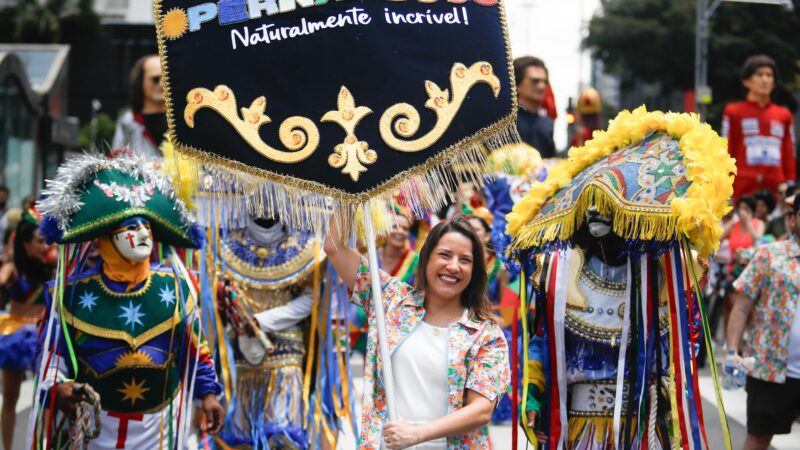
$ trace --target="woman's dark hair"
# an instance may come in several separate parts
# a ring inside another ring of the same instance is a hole
[[[152,54],[150,55],[146,55],[138,59],[132,68],[130,74],[129,96],[131,104],[131,108],[134,113],[139,113],[142,111],[144,104],[144,89],[143,85],[144,79],[144,68],[146,61],[153,57],[159,57],[156,55]]]
[[[32,241],[35,237],[39,226],[25,220],[21,220],[17,226],[14,239],[14,247],[13,261],[18,274],[25,277],[27,281],[36,284],[43,284],[53,278],[53,269],[51,265],[43,262],[39,259],[30,257],[27,253],[24,244]]]
[[[738,210],[742,203],[746,204],[751,210],[754,214],[756,207],[756,203],[754,197],[745,195],[739,198],[736,203],[736,209]]]
[[[760,200],[764,202],[768,210],[768,214],[772,212],[775,208],[776,204],[776,200],[773,194],[770,190],[766,189],[762,189],[757,191],[754,196],[756,201]]]
[[[459,215],[451,220],[442,221],[431,229],[420,252],[419,260],[414,279],[416,289],[423,292],[427,287],[426,269],[434,250],[438,243],[445,234],[455,232],[468,238],[472,243],[473,263],[471,280],[461,295],[461,305],[471,311],[473,319],[481,321],[491,320],[491,307],[487,296],[488,278],[483,245],[478,238],[465,218]]]

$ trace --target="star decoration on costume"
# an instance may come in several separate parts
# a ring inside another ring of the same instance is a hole
[[[136,382],[135,378],[132,378],[130,383],[123,382],[123,388],[118,389],[116,390],[124,395],[122,401],[129,400],[131,401],[131,406],[135,406],[135,402],[138,400],[144,400],[144,393],[150,390],[150,388],[145,388],[144,385],[145,381],[143,380],[139,383]]]
[[[132,301],[129,301],[129,305],[127,307],[121,304],[120,308],[124,311],[118,317],[126,320],[125,325],[131,325],[131,330],[133,330],[136,324],[143,325],[142,321],[140,319],[146,315],[140,312],[141,305],[132,306]]]
[[[169,308],[175,303],[175,295],[174,291],[167,286],[163,286],[159,291],[160,301],[165,304],[166,307]]]
[[[79,303],[82,308],[88,309],[91,313],[93,308],[96,304],[96,302],[99,298],[97,295],[90,291],[86,291],[80,296]]]

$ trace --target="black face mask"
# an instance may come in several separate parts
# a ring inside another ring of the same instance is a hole
[[[593,237],[589,231],[588,223],[584,222],[575,234],[573,238],[573,244],[581,248],[590,256],[594,256],[609,265],[618,266],[625,264],[626,258],[624,254],[625,244],[625,240],[612,232],[600,238]]]
[[[7,204],[7,201],[0,201],[0,209],[5,209]]]

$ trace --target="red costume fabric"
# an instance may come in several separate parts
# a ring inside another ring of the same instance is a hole
[[[738,173],[734,181],[734,200],[743,195],[751,194],[760,189],[765,188],[775,192],[779,184],[785,181],[796,181],[795,152],[795,140],[792,114],[785,108],[771,103],[763,107],[750,100],[728,104],[723,112],[722,135],[728,138],[729,153],[736,161]]]

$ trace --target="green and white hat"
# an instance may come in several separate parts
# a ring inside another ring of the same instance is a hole
[[[120,222],[131,217],[140,216],[149,219],[155,240],[167,245],[196,248],[202,246],[203,233],[195,226],[195,219],[178,197],[170,181],[155,167],[153,162],[137,155],[122,153],[110,158],[97,152],[84,154],[70,159],[58,169],[55,179],[47,181],[43,196],[37,203],[37,208],[43,217],[41,232],[49,242],[68,243],[86,242],[106,233]]]

